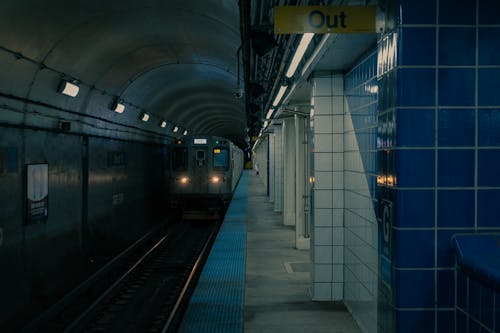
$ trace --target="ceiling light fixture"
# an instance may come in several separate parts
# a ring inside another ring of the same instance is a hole
[[[306,33],[304,34],[303,34],[298,46],[286,73],[286,77],[291,78],[295,73],[295,72],[307,49],[314,36],[314,33]]]
[[[116,112],[121,114],[122,113],[123,113],[125,109],[125,105],[124,105],[122,100],[118,98],[116,98],[113,102],[111,106],[111,109]]]
[[[74,83],[69,82],[65,80],[62,80],[60,83],[58,90],[58,92],[59,92],[66,95],[71,97],[75,97],[78,95],[79,91],[79,86]]]
[[[186,130],[185,131],[184,129],[183,134],[185,137],[188,133],[188,131]]]
[[[162,120],[161,124],[160,122],[160,127],[163,128],[165,128],[167,124],[167,121],[166,120]]]
[[[172,130],[175,134],[176,133],[180,130],[179,129],[178,125],[175,125]]]
[[[276,107],[280,102],[287,88],[287,86],[283,86],[285,85],[281,86],[272,104],[273,107]]]
[[[149,120],[150,116],[149,114],[144,112],[144,113],[141,114],[141,119],[143,122],[147,122]]]
[[[266,119],[270,119],[271,118],[274,111],[275,110],[271,108],[271,110],[270,108],[266,115]]]

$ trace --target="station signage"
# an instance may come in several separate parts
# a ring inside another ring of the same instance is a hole
[[[26,181],[27,188],[26,195],[27,193],[26,212],[26,224],[33,224],[46,222],[48,218],[48,164],[32,164],[27,166],[27,183]]]
[[[278,6],[274,8],[274,31],[276,34],[327,33],[372,33],[376,32],[376,6]]]

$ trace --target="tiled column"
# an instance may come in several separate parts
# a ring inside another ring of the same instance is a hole
[[[274,204],[274,212],[281,212],[283,207],[283,152],[282,129],[282,122],[274,121],[273,125],[274,129],[274,155],[275,179]]]
[[[269,183],[268,181],[269,191],[269,200],[270,202],[274,202],[275,196],[275,135],[274,133],[270,133],[268,137],[269,142],[268,140],[269,148],[268,146],[269,162],[268,175]]]
[[[294,116],[295,132],[295,145],[296,149],[295,160],[295,180],[296,184],[295,205],[295,223],[296,227],[295,242],[296,249],[310,249],[309,220],[308,221],[309,216],[305,211],[305,200],[307,200],[309,193],[307,186],[308,177],[307,170],[307,165],[308,155],[306,143],[306,137],[307,133],[306,128],[306,123],[310,118],[297,115]]]
[[[343,131],[344,99],[343,78],[342,74],[316,74],[313,79],[313,88],[312,97],[314,108],[312,115],[313,119],[314,151],[313,175],[315,180],[314,184],[313,219],[311,224],[313,273],[313,300],[343,300],[343,290],[344,274],[343,265],[344,261],[343,250],[344,243],[343,212],[344,205],[343,168],[334,170],[334,165],[343,165],[344,141]]]
[[[283,121],[283,136],[284,158],[284,181],[283,188],[284,196],[283,215],[284,225],[295,225],[295,198],[296,194],[295,177],[295,122],[293,118],[290,118]]]
[[[455,323],[455,314],[459,319],[462,314],[452,311],[455,300],[454,256],[450,240],[453,234],[500,231],[500,177],[498,172],[500,161],[500,95],[498,91],[500,72],[500,15],[500,2],[488,0],[451,1],[447,0],[419,1],[399,0],[389,12],[391,21],[399,23],[379,41],[379,172],[378,209],[380,242],[379,329],[384,332],[453,332],[455,328],[470,332],[480,326],[472,320],[467,320],[465,328]]]

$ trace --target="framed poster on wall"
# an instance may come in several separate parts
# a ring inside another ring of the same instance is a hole
[[[48,164],[31,164],[27,166],[27,187],[26,224],[33,224],[46,222],[48,215]]]

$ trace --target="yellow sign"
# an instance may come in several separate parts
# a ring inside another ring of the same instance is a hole
[[[278,6],[274,8],[274,33],[279,34],[306,33],[372,33],[376,32],[376,6]]]

